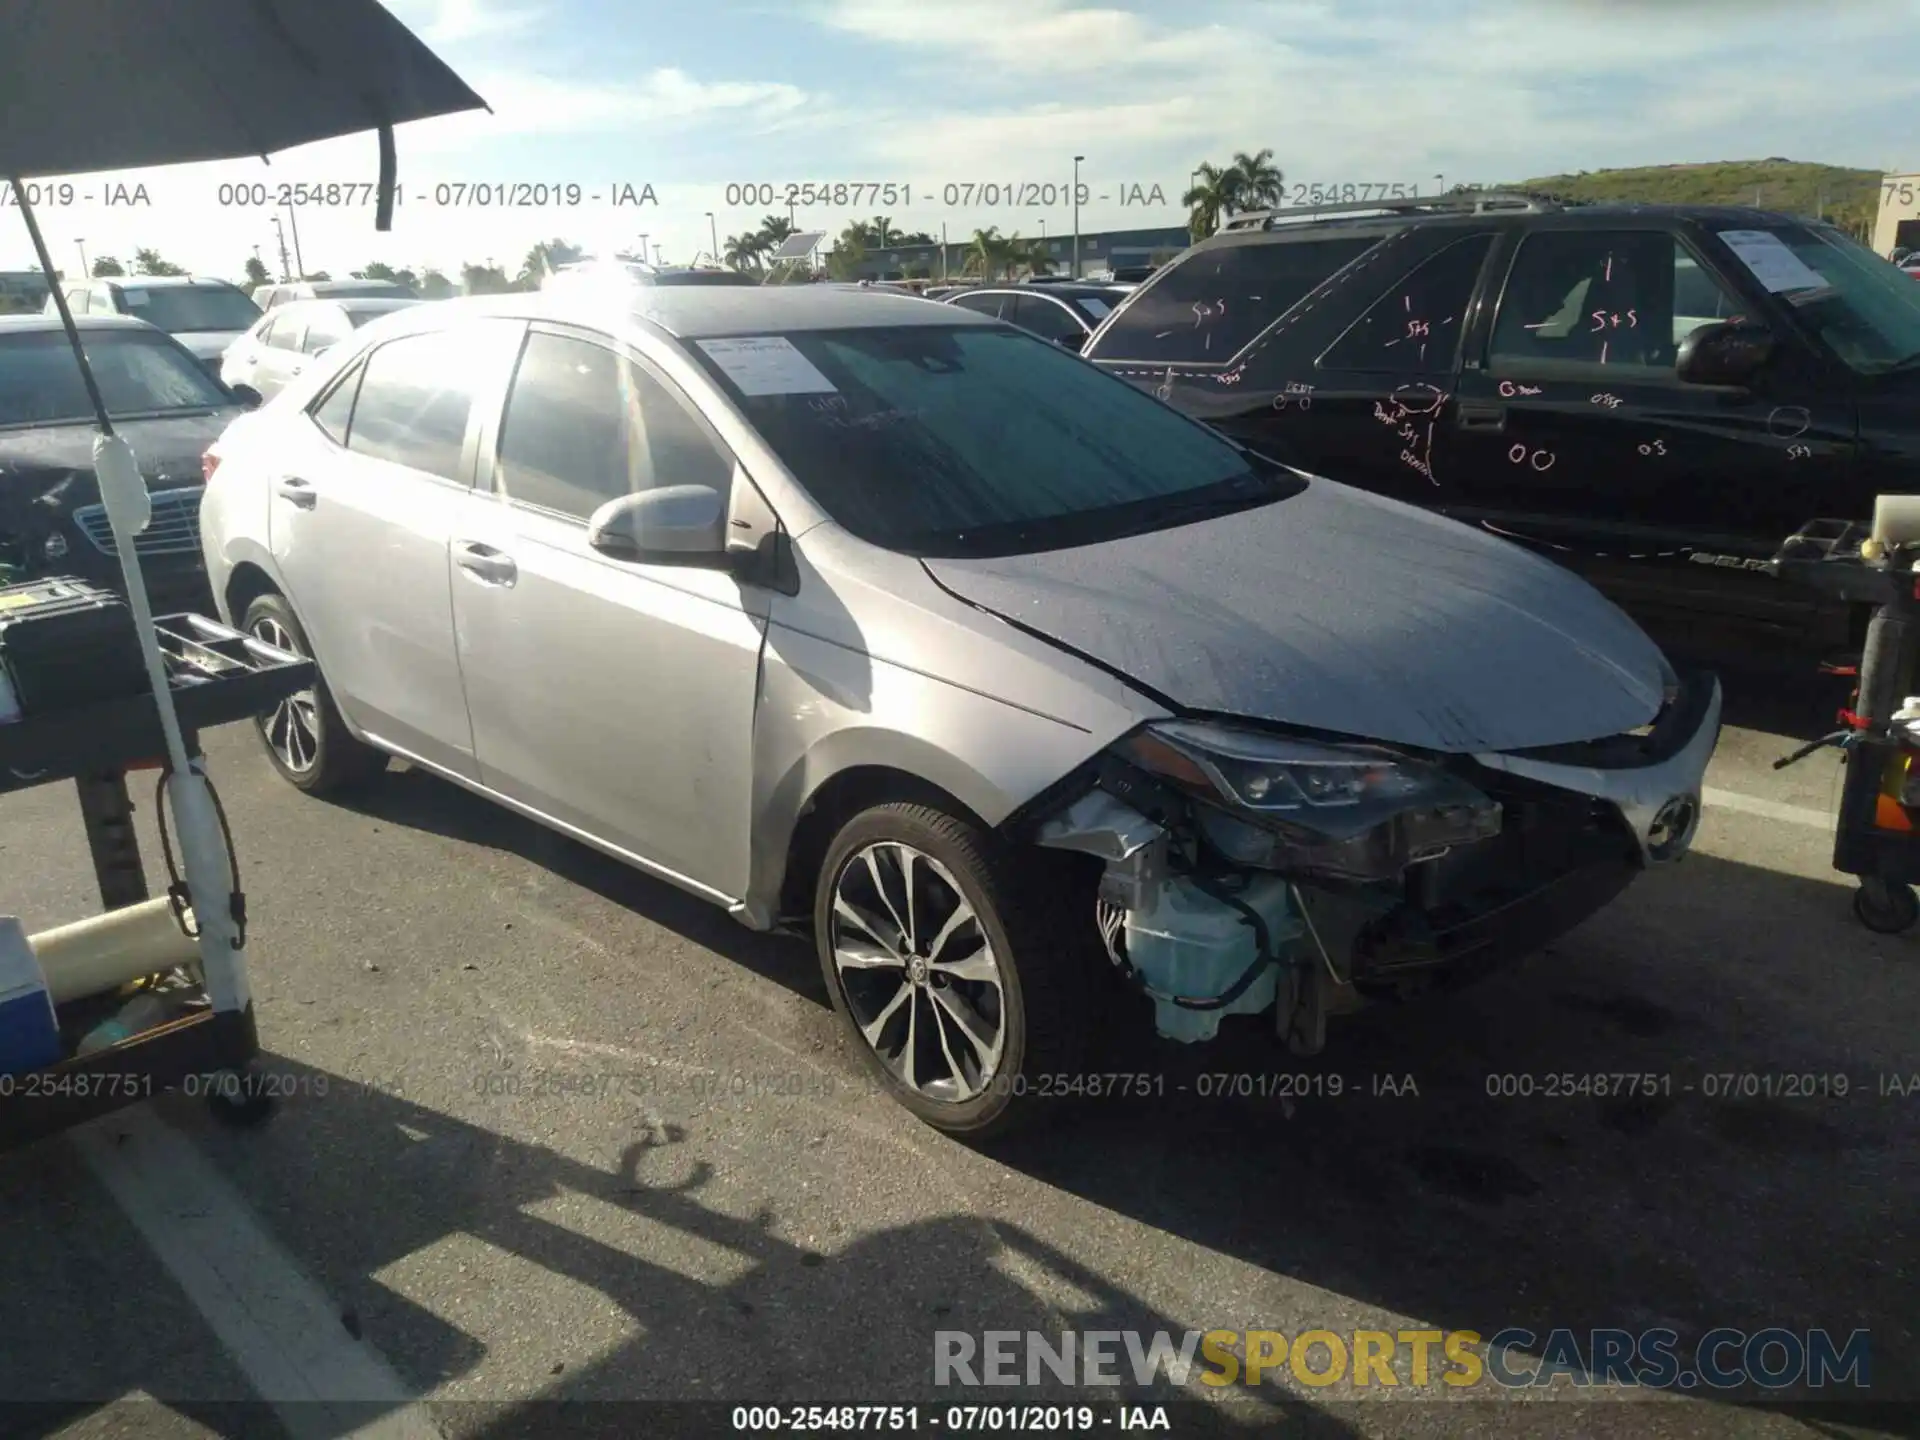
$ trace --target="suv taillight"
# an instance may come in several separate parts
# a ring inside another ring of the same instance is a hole
[[[221,462],[221,458],[215,449],[210,449],[203,454],[202,461],[203,483],[211,483]]]

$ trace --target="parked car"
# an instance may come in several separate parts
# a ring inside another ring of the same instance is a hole
[[[116,541],[99,496],[92,458],[96,422],[92,405],[58,317],[0,316],[0,568],[12,581],[68,574],[123,593]],[[243,408],[177,339],[138,319],[89,313],[74,317],[115,429],[129,441],[152,495],[152,521],[136,542],[155,611],[210,606],[198,529],[203,453]]]
[[[729,269],[701,267],[661,267],[633,261],[588,260],[562,266],[547,275],[541,286],[543,291],[574,289],[584,286],[592,288],[624,288],[666,286],[711,286],[734,287],[759,286],[759,278]]]
[[[1054,281],[1038,289],[1025,286],[982,287],[944,297],[943,302],[1006,321],[1065,348],[1079,351],[1106,316],[1121,304],[1129,292],[1112,286]]]
[[[1876,492],[1920,489],[1920,293],[1881,258],[1830,226],[1759,211],[1694,207],[1563,205],[1522,197],[1476,196],[1460,200],[1331,207],[1306,220],[1281,213],[1240,217],[1152,278],[1099,330],[1085,353],[1099,365],[1277,459],[1463,519],[1571,565],[1643,619],[1677,632],[1707,620],[1724,633],[1830,651],[1860,639],[1865,618],[1770,578],[1762,569],[1786,536],[1814,517],[1868,518]]]
[[[257,287],[254,297],[262,311],[272,310],[280,306],[302,300],[357,298],[422,299],[414,288],[402,282],[373,279],[349,279],[343,280],[283,282]]]
[[[220,372],[223,382],[243,399],[257,403],[273,397],[312,360],[349,336],[356,328],[379,316],[420,301],[411,299],[350,297],[287,302],[266,314],[227,351]]]
[[[1223,1014],[1267,1012],[1300,1050],[1317,1049],[1328,1010],[1497,962],[1549,940],[1690,843],[1721,704],[1712,676],[1681,679],[1629,618],[1574,575],[1482,531],[1272,463],[1053,346],[965,310],[848,287],[686,288],[629,296],[521,293],[400,310],[362,329],[210,449],[202,539],[222,613],[259,637],[317,658],[320,682],[259,722],[273,765],[310,793],[366,782],[395,754],[721,905],[750,926],[807,928],[850,1040],[894,1095],[933,1126],[968,1135],[1009,1124],[1084,1060],[1117,973],[1144,991],[1161,1032],[1192,1042],[1212,1037]]]
[[[216,377],[224,351],[260,317],[261,309],[241,288],[221,279],[193,276],[126,276],[67,283],[62,286],[71,313],[77,316],[121,314],[138,318],[174,336]],[[57,307],[50,295],[42,313],[57,317]]]

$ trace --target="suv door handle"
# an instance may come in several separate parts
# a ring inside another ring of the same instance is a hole
[[[279,481],[276,488],[281,496],[300,508],[310,510],[314,509],[317,503],[318,495],[309,482],[299,477],[287,476]]]
[[[1481,402],[1460,401],[1457,410],[1457,423],[1460,430],[1498,432],[1506,429],[1507,417],[1507,408],[1503,405]]]
[[[455,562],[482,583],[510,588],[517,577],[517,565],[511,557],[484,543],[473,541],[455,541]]]

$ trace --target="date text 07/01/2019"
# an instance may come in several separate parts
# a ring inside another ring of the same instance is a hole
[[[759,209],[836,207],[905,209],[920,208],[1041,208],[1104,203],[1126,208],[1164,207],[1178,203],[1179,189],[1148,182],[1127,181],[1091,182],[1067,178],[1056,180],[995,179],[951,181],[938,184],[898,181],[854,181],[797,183],[747,182],[728,184],[721,195],[725,209]]]
[[[588,205],[615,207],[656,207],[660,204],[654,185],[642,182],[618,181],[587,183],[572,181],[450,181],[412,188],[395,187],[395,206],[410,204],[441,209],[575,209]],[[378,188],[371,182],[231,182],[218,185],[213,202],[222,209],[349,208],[372,206],[378,202]]]

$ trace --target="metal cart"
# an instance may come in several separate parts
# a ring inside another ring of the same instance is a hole
[[[258,1045],[253,1011],[244,981],[244,916],[236,870],[234,889],[237,934],[228,975],[178,974],[177,1017],[90,1054],[73,1054],[75,1039],[100,1019],[101,1001],[76,1001],[56,1011],[68,1058],[40,1071],[0,1077],[0,1151],[17,1146],[185,1084],[201,1085],[223,1117],[247,1123],[265,1117],[270,1099],[251,1078]],[[149,900],[148,882],[132,820],[129,772],[164,769],[165,743],[154,695],[150,691],[133,697],[33,715],[0,726],[0,794],[70,780],[75,787],[103,907],[110,911]],[[181,613],[154,621],[187,751],[198,762],[200,730],[262,714],[314,682],[314,662],[274,648],[202,616]],[[174,864],[164,808],[159,816],[169,872]],[[178,919],[187,887],[171,876]]]
[[[1920,882],[1920,746],[1892,721],[1904,698],[1913,693],[1916,655],[1920,653],[1920,545],[1861,548],[1869,537],[1868,526],[1824,519],[1813,522],[1789,539],[1768,566],[1776,577],[1873,610],[1861,659],[1854,708],[1839,712],[1840,728],[1774,763],[1779,770],[1824,747],[1842,749],[1845,769],[1834,847],[1834,869],[1860,878],[1853,904],[1857,918],[1876,933],[1900,933],[1920,919],[1920,899],[1913,887]]]

